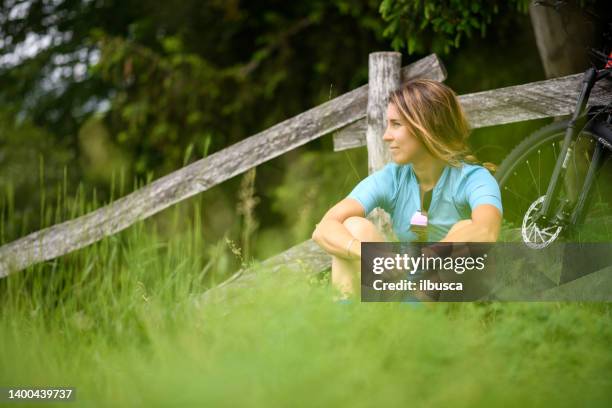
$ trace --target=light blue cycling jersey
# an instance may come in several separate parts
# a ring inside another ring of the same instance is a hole
[[[437,242],[444,238],[452,226],[461,219],[471,219],[471,211],[480,204],[493,204],[503,214],[499,185],[488,169],[482,166],[463,162],[460,168],[446,165],[432,192],[432,197],[428,213],[428,242]],[[390,162],[358,183],[347,197],[356,199],[364,208],[366,217],[374,208],[379,207],[386,211],[391,217],[395,234],[399,241],[413,241],[417,238],[415,233],[410,230],[410,221],[413,214],[421,208],[420,201],[419,184],[411,164],[400,165],[394,162]]]

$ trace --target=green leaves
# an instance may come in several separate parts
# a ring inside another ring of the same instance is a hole
[[[456,48],[460,47],[463,36],[470,38],[475,31],[484,37],[486,30],[486,26],[492,23],[493,17],[499,13],[500,8],[506,11],[527,13],[529,0],[512,0],[508,1],[494,0],[382,0],[379,9],[382,17],[387,24],[383,32],[384,37],[391,39],[391,46],[396,50],[407,48],[408,54],[432,52],[443,54],[449,53],[451,48]]]
[[[106,116],[113,128],[120,129],[115,138],[127,149],[136,152],[136,172],[142,174],[154,167],[168,173],[189,158],[194,147],[194,135],[200,134],[215,121],[216,101],[226,96],[221,90],[231,77],[228,71],[214,67],[211,63],[197,55],[185,52],[180,38],[176,36],[165,37],[160,42],[164,54],[125,39],[108,36],[100,36],[101,57],[95,71],[112,87],[121,90],[111,101],[111,109]]]
[[[170,36],[162,39],[162,44],[163,48],[167,53],[171,54],[178,53],[183,51],[183,48],[182,43],[179,37],[175,36]]]

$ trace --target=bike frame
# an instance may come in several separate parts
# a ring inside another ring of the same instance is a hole
[[[581,89],[576,106],[565,133],[563,144],[558,158],[541,208],[534,216],[534,222],[573,228],[577,224],[582,222],[583,211],[586,207],[587,199],[597,171],[603,162],[604,153],[605,149],[612,150],[612,145],[602,138],[595,138],[596,146],[581,191],[576,201],[571,215],[565,210],[568,205],[574,205],[567,200],[561,203],[559,209],[553,209],[552,204],[559,190],[560,182],[564,179],[576,137],[584,126],[583,122],[587,115],[586,109],[588,100],[593,87],[596,82],[609,76],[612,69],[606,68],[599,70],[590,67],[584,74]]]

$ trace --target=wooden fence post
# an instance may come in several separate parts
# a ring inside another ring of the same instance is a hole
[[[401,52],[376,52],[369,54],[369,81],[366,123],[366,141],[368,153],[368,173],[370,174],[380,169],[391,160],[391,156],[383,137],[386,127],[386,113],[390,92],[401,87]],[[375,208],[368,217],[387,237],[393,236],[392,225],[389,215],[380,208]]]

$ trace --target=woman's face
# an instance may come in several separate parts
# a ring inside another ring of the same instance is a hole
[[[428,152],[427,150],[418,138],[411,132],[406,121],[402,117],[399,111],[394,104],[389,103],[387,110],[387,127],[382,139],[388,143],[388,148],[390,149],[392,160],[398,164],[406,164],[418,159]]]

